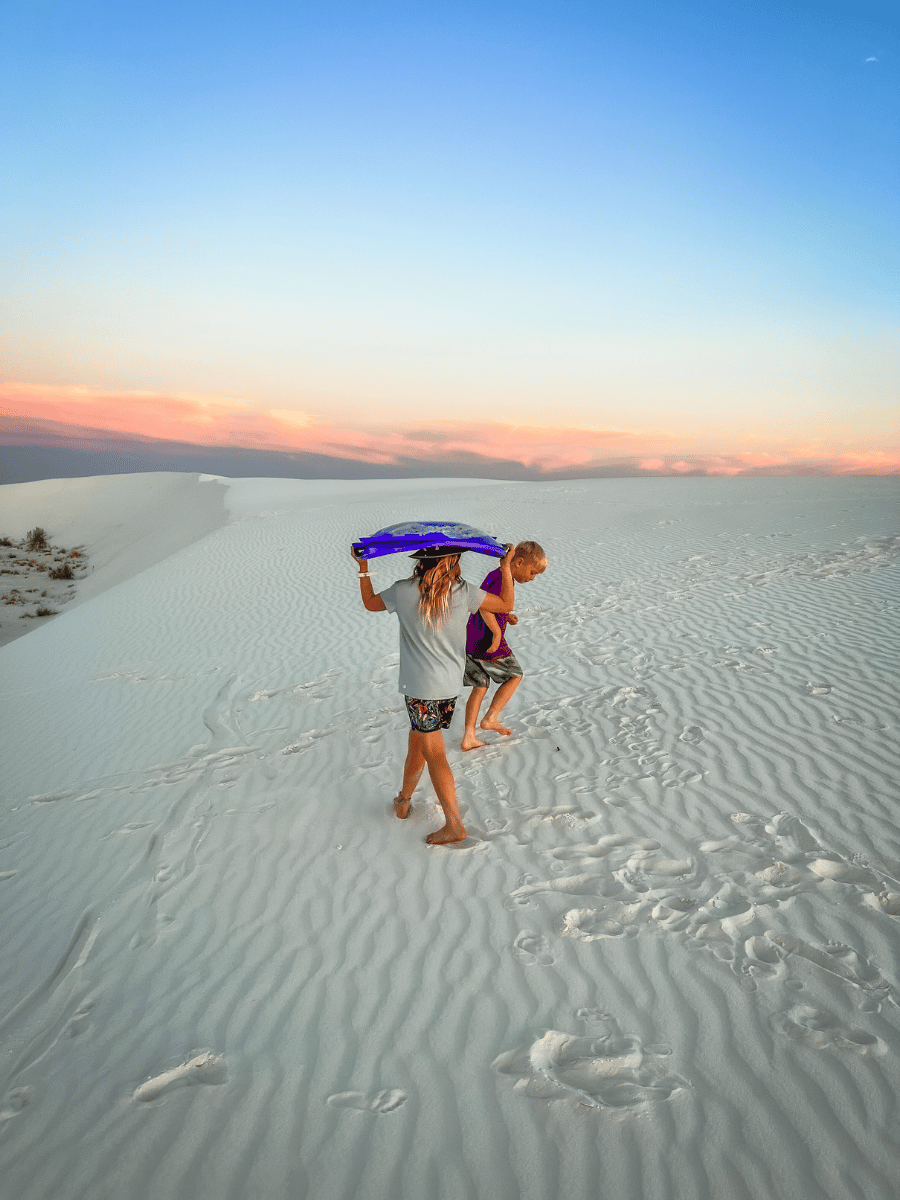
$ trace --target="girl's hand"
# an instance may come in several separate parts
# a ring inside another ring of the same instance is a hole
[[[360,571],[365,571],[368,567],[368,561],[360,556],[354,547],[351,545],[351,555],[353,558],[360,566]]]
[[[515,625],[518,623],[518,617],[513,613],[508,613],[507,618],[508,624]]]

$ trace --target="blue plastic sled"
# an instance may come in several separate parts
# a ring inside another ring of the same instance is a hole
[[[411,553],[419,549],[442,548],[474,551],[481,554],[502,558],[506,552],[505,547],[492,537],[473,527],[448,521],[415,521],[395,524],[353,543],[353,547],[360,558],[371,559],[397,553]]]

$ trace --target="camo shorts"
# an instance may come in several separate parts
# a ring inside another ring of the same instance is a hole
[[[467,654],[464,679],[463,683],[465,687],[471,687],[487,689],[491,682],[502,684],[513,678],[521,678],[524,673],[519,663],[513,654],[498,659],[488,660],[477,659]]]

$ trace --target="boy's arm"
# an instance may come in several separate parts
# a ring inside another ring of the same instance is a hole
[[[495,616],[490,613],[480,609],[480,615],[483,622],[492,635],[490,644],[487,648],[487,653],[493,653],[499,646],[501,639],[501,632],[499,624]]]
[[[481,614],[498,612],[507,613],[514,607],[514,584],[511,574],[510,566],[514,551],[514,547],[507,543],[507,552],[500,564],[502,575],[502,587],[499,595],[487,594],[479,609]]]

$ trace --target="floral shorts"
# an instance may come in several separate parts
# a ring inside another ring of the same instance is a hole
[[[451,722],[457,698],[455,696],[447,699],[433,700],[423,700],[411,697],[405,697],[406,707],[412,730],[420,732],[431,732],[448,728]]]

